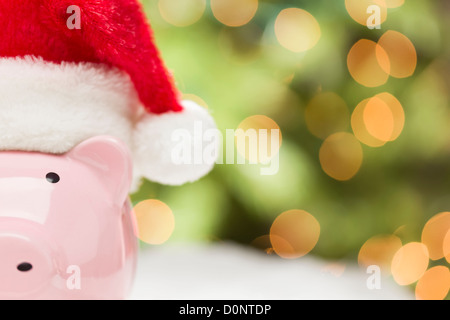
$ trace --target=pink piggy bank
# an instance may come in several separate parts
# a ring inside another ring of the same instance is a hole
[[[55,155],[27,152],[0,152],[0,299],[122,299],[126,297],[132,285],[135,270],[138,246],[135,234],[135,224],[128,196],[132,175],[131,158],[125,145],[112,137],[101,136],[86,140],[64,155]]]

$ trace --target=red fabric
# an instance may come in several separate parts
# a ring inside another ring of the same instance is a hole
[[[74,62],[88,62],[103,63],[121,68],[129,74],[136,88],[142,102],[148,111],[155,113],[163,113],[169,111],[182,111],[176,92],[172,83],[171,78],[160,59],[158,51],[154,44],[150,28],[146,20],[141,7],[137,0],[0,0],[0,57],[12,57],[30,55],[40,56],[47,61],[58,63],[63,61]],[[77,5],[81,10],[81,29],[70,30],[67,26],[67,21],[72,14],[67,12],[67,8],[72,5]]]

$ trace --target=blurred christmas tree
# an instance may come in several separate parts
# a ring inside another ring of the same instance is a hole
[[[175,230],[170,241],[213,241],[230,240],[249,245],[257,238],[269,234],[272,223],[283,212],[293,209],[306,210],[320,223],[320,237],[312,253],[327,258],[356,260],[362,246],[369,238],[379,235],[395,235],[405,244],[412,241],[421,241],[421,233],[426,222],[439,212],[450,211],[449,181],[450,177],[450,116],[449,102],[450,40],[446,31],[450,24],[450,10],[448,1],[410,1],[386,0],[387,7],[380,7],[380,28],[368,28],[366,24],[369,15],[366,9],[377,1],[210,0],[147,0],[144,4],[155,32],[155,37],[168,67],[173,71],[179,89],[187,98],[196,100],[211,110],[221,131],[238,128],[244,119],[261,114],[273,120],[281,128],[282,142],[279,154],[279,170],[276,175],[262,176],[258,165],[219,164],[209,176],[198,182],[180,187],[161,186],[147,181],[133,197],[134,203],[147,199],[158,199],[169,205],[175,216]],[[447,263],[439,257],[440,264]]]

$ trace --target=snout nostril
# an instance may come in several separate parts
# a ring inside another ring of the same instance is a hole
[[[20,264],[17,267],[17,268],[19,271],[24,272],[30,271],[33,267],[30,263],[26,262],[24,262]]]

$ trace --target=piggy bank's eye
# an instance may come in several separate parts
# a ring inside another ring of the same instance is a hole
[[[58,174],[51,172],[52,173],[48,173],[46,176],[47,181],[51,183],[58,183],[60,180],[60,178]]]

